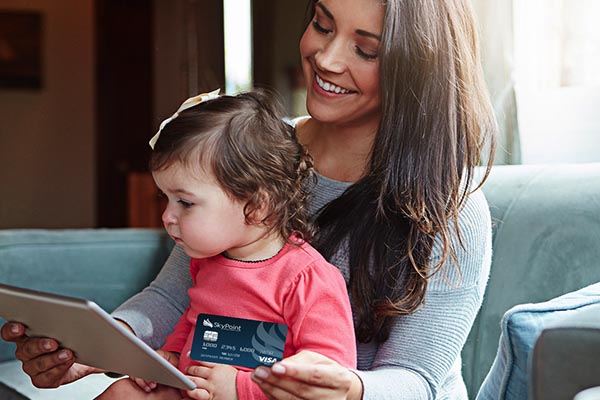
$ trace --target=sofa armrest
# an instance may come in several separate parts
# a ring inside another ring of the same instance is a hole
[[[157,274],[168,256],[173,243],[162,229],[135,229],[125,228],[120,229],[18,230],[0,230],[0,282],[7,284],[92,300],[109,312],[113,310],[125,300],[145,287]],[[14,345],[0,341],[0,362],[14,358]]]
[[[542,331],[535,344],[531,362],[531,400],[548,400],[573,399],[577,393],[586,389],[600,385],[600,303],[576,311],[561,319]]]

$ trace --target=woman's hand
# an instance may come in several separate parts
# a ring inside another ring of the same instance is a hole
[[[252,380],[258,385],[268,398],[281,400],[296,399],[345,399],[358,400],[362,398],[363,389],[361,380],[356,374],[332,360],[320,354],[309,351],[302,351],[275,364],[271,368],[259,367],[252,373]]]
[[[237,370],[233,367],[228,365],[203,362],[198,362],[198,364],[187,368],[188,376],[198,387],[191,391],[186,391],[189,398],[197,400],[237,400],[236,382]]]
[[[10,322],[3,325],[1,331],[1,335],[3,340],[15,343],[17,347],[15,357],[23,363],[23,369],[26,374],[30,376],[33,385],[39,388],[55,388],[63,384],[69,383],[77,380],[92,373],[103,372],[95,368],[76,363],[74,357],[73,352],[67,349],[59,349],[58,343],[54,340],[49,338],[30,338],[25,333],[25,327],[20,323]]]

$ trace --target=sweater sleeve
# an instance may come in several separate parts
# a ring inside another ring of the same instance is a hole
[[[364,385],[364,399],[463,399],[467,398],[461,376],[461,362],[460,353],[482,302],[491,262],[491,222],[488,207],[482,192],[478,191],[471,195],[459,215],[459,227],[463,248],[459,244],[456,236],[452,241],[457,254],[458,266],[449,260],[444,267],[444,272],[431,278],[423,307],[413,314],[396,318],[389,339],[378,346],[373,344],[360,344],[358,374]],[[441,258],[441,241],[437,239],[432,256],[432,265]]]
[[[181,353],[186,343],[190,333],[195,328],[189,315],[191,311],[191,306],[188,306],[186,310],[180,318],[173,330],[171,334],[167,336],[162,350],[179,353]],[[193,285],[196,285],[198,269],[199,269],[197,262],[191,259],[189,270]]]
[[[190,261],[189,257],[185,254],[180,246],[175,246],[160,272],[152,283],[142,291],[125,302],[112,313],[113,317],[127,323],[139,338],[155,349],[160,348],[184,311],[189,305],[189,299],[187,291],[192,285],[189,269]]]
[[[164,346],[163,345],[162,350],[181,354],[184,347],[186,343],[188,337],[193,328],[193,326],[188,317],[188,315],[190,308],[188,307],[175,326],[171,334],[167,336]]]
[[[290,285],[284,300],[285,307],[284,316],[288,329],[288,335],[292,335],[292,343],[297,352],[304,350],[310,350],[324,355],[349,368],[356,368],[356,343],[352,315],[345,282],[338,269],[328,264],[324,264],[317,267],[313,266],[304,270]],[[259,388],[250,378],[250,372],[239,371],[237,376],[236,383],[239,400],[256,399],[263,399],[266,397]]]

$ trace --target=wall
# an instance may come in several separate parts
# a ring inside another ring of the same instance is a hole
[[[290,1],[277,1],[275,4],[275,34],[273,38],[274,52],[274,64],[273,69],[275,77],[274,81],[276,90],[280,92],[290,112],[291,116],[306,115],[305,101],[305,97],[292,87],[290,76],[290,67],[300,68],[301,64],[301,59],[299,49],[299,44],[303,31],[307,1],[300,0]],[[301,89],[300,92],[303,93],[306,91]]]
[[[29,10],[42,11],[44,20],[43,55],[43,88],[39,90],[11,90],[0,88],[0,228],[70,228],[95,226],[96,170],[95,149],[95,83],[94,0],[0,0],[0,10]],[[156,37],[154,120],[156,126],[190,90],[181,74],[187,68],[181,63],[186,44],[171,39],[180,35],[181,26],[172,23],[173,19],[183,22],[185,13],[181,5],[173,4],[172,0],[154,0],[156,8],[155,19],[156,28],[160,32]],[[302,30],[306,1],[285,2],[277,1],[273,3],[274,22],[276,34],[273,38],[273,69],[275,85],[289,104],[292,95],[287,70],[288,66],[300,63],[298,43]]]
[[[94,37],[93,0],[0,0],[0,10],[35,10],[43,12],[43,88],[39,90],[11,90],[0,88],[0,228],[62,228],[95,226],[94,181]]]

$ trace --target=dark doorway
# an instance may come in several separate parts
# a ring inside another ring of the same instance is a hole
[[[191,1],[187,0],[96,0],[96,83],[97,87],[96,160],[97,176],[96,199],[97,227],[128,227],[131,207],[128,197],[128,181],[132,175],[146,172],[150,149],[147,143],[162,119],[166,117],[164,107],[175,111],[176,105],[196,90],[188,83],[193,81],[197,90],[224,86],[223,11],[222,0]],[[138,201],[141,208],[157,199],[146,197]]]
[[[96,81],[97,89],[96,105],[97,115],[96,146],[97,190],[96,194],[97,226],[102,227],[124,227],[127,223],[127,176],[130,171],[145,169],[149,152],[142,145],[152,130],[153,88],[153,62],[152,53],[153,31],[153,18],[152,1],[142,0],[96,0]]]

